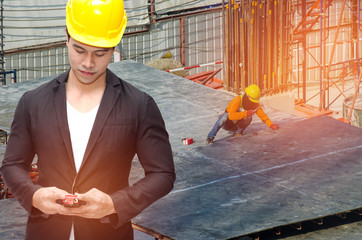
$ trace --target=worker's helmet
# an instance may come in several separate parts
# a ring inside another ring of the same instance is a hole
[[[115,47],[121,40],[127,24],[127,17],[124,8],[123,0],[69,0],[66,7],[66,24],[69,35],[74,39],[85,44],[97,47],[108,48]]]
[[[251,85],[246,88],[245,87],[245,92],[249,99],[251,101],[255,103],[259,103],[260,99],[260,90],[258,86],[254,84]]]

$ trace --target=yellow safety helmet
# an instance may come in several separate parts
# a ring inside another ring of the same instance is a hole
[[[69,0],[66,7],[66,24],[69,35],[74,39],[85,44],[97,47],[108,48],[115,47],[121,40],[127,24],[127,17],[124,8],[123,0]]]
[[[251,85],[246,88],[245,87],[245,92],[249,99],[251,101],[255,103],[259,103],[260,99],[260,90],[258,86],[254,84]]]

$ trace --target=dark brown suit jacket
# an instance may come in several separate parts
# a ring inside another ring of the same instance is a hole
[[[107,84],[95,121],[80,170],[77,175],[74,162],[67,118],[65,84],[68,77],[69,71],[34,90],[25,93],[20,100],[17,107],[11,129],[11,133],[1,170],[7,185],[23,207],[29,212],[26,235],[26,239],[69,239],[71,225],[74,220],[76,239],[133,239],[133,233],[130,220],[155,201],[168,193],[173,187],[175,176],[172,152],[162,116],[155,102],[150,96],[117,77],[111,71],[107,70]],[[91,189],[96,188],[110,195],[114,203],[117,213],[100,220],[95,220],[57,215],[45,215],[32,206],[32,198],[35,191],[41,187],[49,187],[54,186],[69,192],[84,193]],[[145,171],[145,177],[131,187],[128,182],[132,159],[136,153]],[[33,184],[27,173],[36,153],[38,160],[39,178],[37,184]]]

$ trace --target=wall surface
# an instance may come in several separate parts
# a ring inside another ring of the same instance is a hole
[[[131,34],[145,28],[141,26],[128,27],[124,36],[117,48],[121,53],[123,59],[134,60],[141,63],[146,63],[151,60],[158,59],[170,51],[173,59],[181,62],[181,19],[170,19],[150,25],[150,30],[139,34]],[[185,39],[184,43],[185,55],[185,66],[190,66],[213,62],[222,60],[222,30],[221,11],[185,16]],[[69,63],[67,50],[65,44],[38,50],[19,51],[5,55],[5,67],[6,71],[16,70],[17,83],[43,77],[51,76],[62,72],[69,68]],[[190,70],[188,74],[194,74],[198,72],[220,68],[222,66],[209,66]],[[13,82],[14,75],[9,73],[6,77],[8,84]]]

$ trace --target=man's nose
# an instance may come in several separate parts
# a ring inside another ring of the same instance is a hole
[[[84,67],[89,68],[93,68],[94,66],[94,56],[93,58],[92,54],[86,54],[85,58],[83,59],[83,63],[82,63]]]

